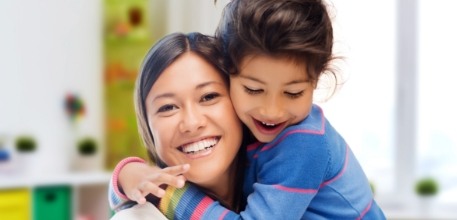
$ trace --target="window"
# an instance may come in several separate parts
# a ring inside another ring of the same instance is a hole
[[[454,24],[457,19],[457,2],[450,0],[426,1],[364,1],[348,0],[346,1],[332,1],[335,17],[336,52],[345,57],[341,71],[345,76],[346,81],[341,90],[328,101],[322,104],[329,120],[342,134],[350,145],[366,172],[368,177],[375,185],[379,203],[389,204],[415,203],[414,185],[417,178],[434,176],[440,184],[440,192],[435,204],[450,211],[457,206],[457,106],[453,94],[457,94],[457,71],[455,66],[457,55],[457,29]]]
[[[441,190],[437,203],[457,205],[457,105],[453,94],[457,94],[457,72],[456,68],[457,36],[457,29],[455,25],[457,18],[457,2],[452,0],[437,0],[433,1],[420,1],[419,14],[419,48],[420,52],[418,57],[419,63],[418,120],[418,153],[417,162],[418,176],[431,176],[438,179]]]

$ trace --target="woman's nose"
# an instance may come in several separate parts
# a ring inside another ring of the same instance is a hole
[[[200,130],[204,127],[206,126],[206,118],[202,111],[195,107],[190,107],[192,108],[186,108],[183,112],[182,119],[179,126],[180,131],[184,133],[192,133]]]

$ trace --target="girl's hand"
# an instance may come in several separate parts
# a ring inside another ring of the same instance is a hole
[[[136,162],[132,162],[127,164],[120,170],[118,178],[118,183],[128,198],[140,204],[144,204],[146,201],[146,195],[151,194],[160,198],[165,194],[165,191],[158,186],[165,184],[179,188],[183,187],[186,181],[182,174],[188,171],[191,165],[187,164],[169,167],[162,169],[156,166],[151,166],[145,163]]]

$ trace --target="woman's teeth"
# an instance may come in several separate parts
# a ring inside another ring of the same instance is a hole
[[[210,139],[206,139],[196,142],[195,142],[185,145],[182,146],[182,151],[185,153],[190,154],[194,154],[208,149],[215,146],[217,144],[218,140],[219,139],[213,138],[208,138]]]

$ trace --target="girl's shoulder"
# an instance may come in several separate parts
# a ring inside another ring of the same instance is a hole
[[[279,135],[277,136],[282,136],[286,135],[286,136],[291,133],[302,133],[307,134],[305,133],[316,134],[323,134],[325,131],[326,123],[326,119],[323,112],[322,108],[316,105],[313,105],[311,110],[308,116],[304,119],[298,123],[294,125],[292,125],[287,128]]]

